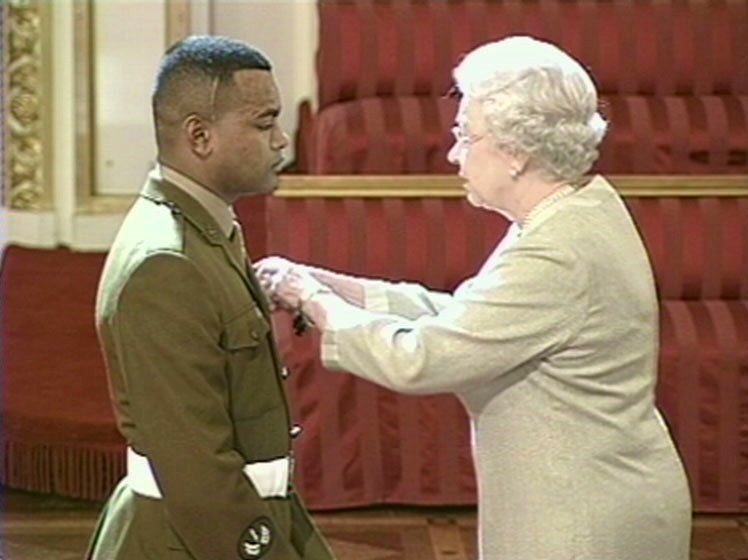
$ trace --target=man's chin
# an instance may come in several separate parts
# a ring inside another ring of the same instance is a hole
[[[257,195],[261,196],[265,195],[269,195],[275,192],[279,187],[279,178],[275,172],[270,172],[260,184],[256,184],[251,188],[244,191],[249,195]]]
[[[275,192],[279,187],[279,183],[280,183],[278,175],[274,170],[268,177],[265,184],[266,187],[263,192],[265,194],[271,194]]]

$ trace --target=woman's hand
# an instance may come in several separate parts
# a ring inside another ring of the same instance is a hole
[[[277,288],[285,276],[294,268],[304,268],[303,266],[282,257],[276,256],[269,256],[259,261],[253,265],[259,284],[272,304],[278,304],[276,297]]]
[[[327,325],[327,309],[318,302],[311,302],[315,295],[324,293],[332,295],[333,291],[328,285],[320,282],[312,273],[325,274],[324,271],[303,265],[298,264],[281,257],[272,256],[263,259],[254,265],[259,283],[269,299],[272,309],[279,307],[293,313],[300,324],[297,332],[302,332],[301,324],[305,326],[311,324],[322,330]]]
[[[303,306],[316,294],[325,292],[330,294],[331,290],[317,280],[304,267],[298,266],[287,269],[274,285],[273,296],[274,301],[282,307],[287,309],[301,311]]]

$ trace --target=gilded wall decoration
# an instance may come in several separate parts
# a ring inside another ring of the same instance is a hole
[[[4,83],[5,87],[4,110],[6,120],[5,141],[5,171],[6,203],[10,208],[24,210],[42,210],[49,206],[51,195],[45,183],[47,177],[45,157],[49,149],[48,121],[46,112],[44,91],[49,85],[47,57],[47,16],[43,0],[6,0],[4,8]]]

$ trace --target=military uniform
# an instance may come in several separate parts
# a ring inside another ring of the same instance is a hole
[[[283,372],[273,338],[267,303],[244,254],[240,231],[230,240],[204,206],[186,192],[154,172],[126,218],[108,256],[100,284],[97,305],[97,326],[108,369],[111,394],[119,428],[128,443],[128,476],[119,484],[104,509],[87,556],[92,559],[241,559],[332,559],[332,555],[292,487],[291,425],[283,385]]]

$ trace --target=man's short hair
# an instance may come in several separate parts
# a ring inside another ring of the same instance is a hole
[[[209,119],[215,118],[231,106],[230,88],[234,85],[233,75],[237,70],[254,69],[271,71],[272,67],[268,58],[259,50],[243,42],[220,36],[191,36],[171,46],[162,58],[152,97],[152,106],[157,142],[161,148],[166,132],[170,126],[179,125],[189,114],[197,114]]]

